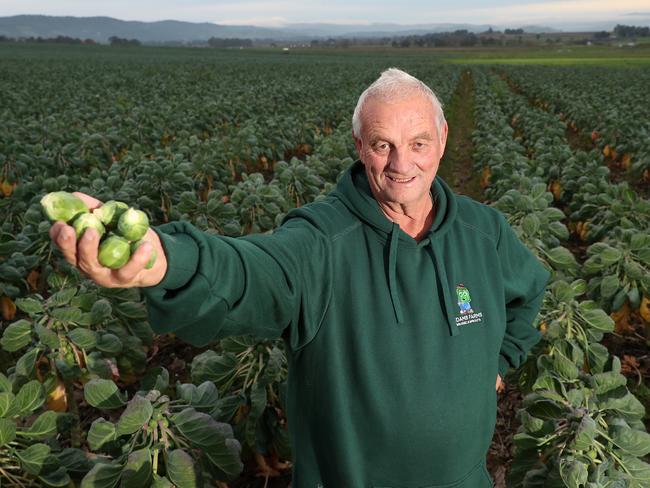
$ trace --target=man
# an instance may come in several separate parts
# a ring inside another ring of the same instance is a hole
[[[152,327],[159,333],[175,331],[180,338],[197,345],[228,335],[250,334],[286,339],[289,368],[288,416],[294,459],[293,487],[390,487],[410,488],[434,486],[480,488],[493,486],[484,464],[496,417],[495,379],[519,365],[540,335],[531,325],[540,305],[548,275],[496,210],[454,194],[436,174],[445,147],[447,127],[439,102],[428,87],[402,71],[389,69],[361,95],[353,119],[353,134],[360,159],[344,174],[334,191],[323,200],[292,211],[272,235],[254,235],[236,239],[209,235],[184,222],[173,222],[148,231],[152,246],[143,246],[122,270],[103,269],[97,262],[97,233],[87,231],[76,249],[72,228],[56,223],[51,235],[69,260],[102,286],[140,286],[146,298]],[[160,257],[151,271],[143,268],[154,247]],[[91,207],[101,203],[84,196]]]

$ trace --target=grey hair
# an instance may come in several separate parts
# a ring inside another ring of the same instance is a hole
[[[437,115],[435,123],[439,134],[440,134],[445,121],[442,105],[433,91],[426,84],[409,74],[397,68],[389,68],[381,73],[380,77],[376,80],[360,95],[352,117],[352,128],[354,137],[360,137],[361,131],[361,114],[367,98],[376,98],[384,100],[397,99],[403,99],[407,96],[417,94],[421,94],[429,98]]]

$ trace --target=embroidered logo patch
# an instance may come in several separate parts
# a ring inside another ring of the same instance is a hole
[[[474,311],[471,305],[471,298],[469,290],[462,284],[458,284],[456,287],[457,302],[460,315],[455,318],[456,325],[459,326],[482,322],[482,312]]]

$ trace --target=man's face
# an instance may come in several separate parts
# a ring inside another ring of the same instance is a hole
[[[440,160],[443,154],[447,135],[447,123],[442,128],[442,133],[438,132],[435,121],[436,114],[431,102],[423,95],[417,94],[403,99],[391,101],[368,99],[364,106],[361,122],[362,127],[360,137],[355,137],[355,146],[364,165],[370,186],[375,197],[380,202],[391,206],[398,205],[412,207],[428,202],[430,188],[437,172]]]

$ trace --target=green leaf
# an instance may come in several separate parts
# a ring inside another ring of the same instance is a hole
[[[13,420],[1,418],[0,421],[0,446],[6,445],[14,440],[16,436],[16,424]]]
[[[581,451],[590,449],[593,445],[594,440],[597,433],[597,423],[586,413],[582,418],[580,423],[575,431],[575,435],[570,447],[573,449]]]
[[[4,374],[0,372],[0,392],[12,392],[12,384],[9,380]]]
[[[95,346],[97,342],[97,334],[94,330],[87,329],[80,327],[76,327],[68,332],[67,335],[70,340],[79,347],[83,349],[87,349],[91,348]]]
[[[100,337],[95,346],[99,350],[105,353],[112,354],[119,354],[122,350],[123,346],[121,341],[116,335],[109,333],[103,333]]]
[[[602,297],[607,299],[613,297],[620,288],[620,282],[617,275],[608,275],[604,277],[601,282],[600,289],[600,293]]]
[[[206,381],[197,387],[193,384],[177,384],[177,393],[179,397],[184,400],[193,407],[198,410],[205,410],[209,411],[214,409],[219,399],[218,391],[213,382]]]
[[[33,475],[38,475],[42,470],[45,460],[50,454],[51,450],[50,446],[40,443],[32,445],[25,449],[20,451],[16,451],[16,454],[19,459],[24,470]]]
[[[162,477],[154,473],[153,477],[153,481],[151,487],[152,488],[174,488],[174,486],[182,487],[183,486],[179,484],[175,485],[172,484],[167,477]]]
[[[626,385],[627,381],[626,377],[618,373],[613,372],[595,373],[591,378],[591,386],[597,394],[602,394],[619,387]]]
[[[93,379],[84,385],[84,398],[93,407],[105,409],[114,409],[124,406],[125,402],[125,398],[120,392],[118,388],[112,380],[98,379]]]
[[[65,305],[70,302],[77,292],[77,288],[66,288],[68,289],[63,289],[51,295],[47,301],[50,307],[57,307]]]
[[[130,320],[147,320],[147,312],[145,307],[143,303],[139,302],[123,302],[115,305],[114,309],[116,314],[121,317]]]
[[[18,359],[15,369],[16,375],[26,377],[28,378],[33,376],[35,369],[36,360],[41,352],[41,349],[37,347],[33,347],[28,350],[25,354]]]
[[[141,388],[144,390],[157,390],[163,393],[169,386],[169,373],[166,368],[161,366],[148,369],[141,382]]]
[[[536,214],[532,213],[527,215],[526,215],[522,221],[522,228],[525,233],[529,236],[533,236],[539,229],[540,225],[540,219]]]
[[[2,391],[4,392],[0,392],[0,418],[5,417],[10,411],[10,407],[12,404],[15,397],[12,393],[7,391]]]
[[[212,350],[208,350],[200,354],[193,359],[191,366],[191,373],[192,381],[196,383],[201,383],[205,381],[212,381],[218,386],[227,382],[229,378],[233,376],[239,364],[236,355],[231,353],[226,353],[221,355]]]
[[[191,444],[201,448],[212,464],[228,478],[233,478],[241,472],[243,468],[240,458],[240,445],[233,437],[231,425],[218,422],[208,415],[197,411],[192,408],[187,408],[172,417],[177,430],[189,440]]]
[[[131,400],[122,414],[117,425],[117,436],[131,434],[142,428],[144,424],[148,423],[153,413],[153,407],[150,401],[142,396],[136,395]]]
[[[642,457],[650,453],[650,433],[623,427],[616,427],[613,433],[613,438],[614,442],[617,446],[631,455],[639,457]]]
[[[593,343],[589,344],[589,348],[587,356],[590,369],[592,373],[598,373],[603,371],[604,366],[607,361],[609,357],[609,352],[606,347],[599,343]]]
[[[550,250],[547,254],[548,259],[551,264],[554,267],[560,270],[568,270],[566,271],[574,270],[578,268],[578,264],[575,258],[571,252],[567,249],[563,247],[557,247]]]
[[[10,324],[4,331],[0,343],[5,350],[9,352],[16,352],[31,343],[31,333],[32,329],[30,321],[22,319]]]
[[[598,254],[603,264],[607,266],[617,263],[623,256],[622,252],[619,250],[610,246],[605,246]]]
[[[152,469],[151,454],[148,448],[144,448],[131,452],[128,457],[126,464],[123,469],[121,484],[121,488],[142,488],[147,487],[151,484],[152,478]]]
[[[103,357],[102,353],[98,351],[94,351],[86,355],[86,367],[90,373],[104,379],[112,379],[112,371],[111,364],[109,360]]]
[[[58,349],[60,346],[60,342],[58,334],[52,330],[37,323],[34,327],[35,331],[39,337],[41,344],[52,349]]]
[[[122,465],[115,463],[108,464],[102,463],[98,463],[93,467],[81,481],[80,488],[114,488],[118,486],[122,473]]]
[[[623,459],[624,464],[634,480],[642,482],[633,488],[643,488],[647,487],[650,483],[650,464],[647,463],[639,459],[633,457],[625,456]]]
[[[560,474],[565,484],[568,488],[581,488],[587,483],[588,477],[588,469],[587,465],[577,460],[570,458],[560,460]]]
[[[258,421],[262,415],[266,406],[267,400],[266,387],[258,383],[253,386],[250,394],[251,404],[251,408],[248,414],[245,434],[247,443],[253,447],[255,444],[256,430]]]
[[[64,307],[62,308],[57,308],[53,309],[49,312],[51,317],[59,321],[66,323],[74,323],[78,321],[82,316],[82,312],[79,308],[75,307]]]
[[[15,398],[12,407],[12,412],[18,415],[28,415],[44,404],[45,397],[42,384],[36,380],[32,380],[22,386]]]
[[[553,370],[563,378],[567,380],[571,381],[577,378],[579,374],[579,371],[576,365],[568,358],[558,351],[556,351],[553,356]]]
[[[645,412],[645,408],[635,396],[628,392],[626,395],[620,398],[609,398],[602,402],[599,407],[604,410],[613,410],[627,420],[642,419]]]
[[[611,332],[614,330],[615,324],[611,317],[605,313],[602,309],[588,309],[581,312],[582,316],[589,326],[600,331],[605,332]]]
[[[93,464],[87,458],[85,454],[82,450],[75,448],[66,448],[59,452],[55,453],[55,455],[59,461],[60,464],[65,467],[66,471],[72,473],[80,473],[85,474],[92,468]]]
[[[41,414],[27,430],[20,433],[23,436],[38,439],[44,439],[53,436],[57,431],[57,426],[56,424],[58,415],[56,411],[47,410]]]
[[[113,441],[117,438],[115,425],[101,417],[94,420],[91,425],[87,435],[87,442],[92,451],[96,451],[102,448],[105,444]]]
[[[71,480],[67,472],[65,467],[61,466],[56,469],[56,470],[45,473],[38,474],[38,478],[43,482],[45,486],[57,488],[62,488],[67,487],[71,484]]]
[[[36,299],[32,298],[18,298],[15,302],[16,306],[25,313],[30,314],[40,313],[44,311],[44,308],[42,302]]]
[[[111,305],[109,301],[105,299],[100,299],[95,302],[92,307],[91,311],[92,323],[95,324],[99,324],[104,321],[110,318],[112,313],[112,309]]]
[[[171,481],[179,488],[193,488],[199,486],[198,483],[194,462],[192,458],[187,452],[182,449],[177,449],[168,453],[166,466],[167,470],[167,475]]]

